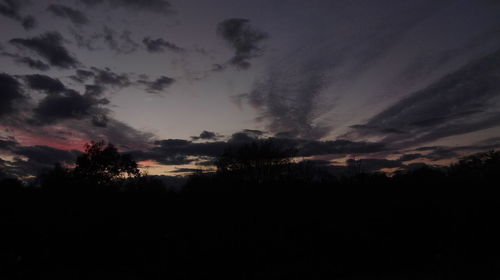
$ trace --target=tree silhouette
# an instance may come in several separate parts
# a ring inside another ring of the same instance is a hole
[[[500,152],[481,153],[467,157],[448,168],[427,167],[400,173],[390,177],[375,172],[339,177],[322,175],[329,170],[311,161],[293,162],[294,151],[278,141],[257,141],[228,148],[217,162],[218,173],[199,173],[192,176],[189,185],[175,192],[167,192],[158,180],[140,173],[134,161],[103,142],[90,143],[72,168],[59,165],[41,178],[41,187],[25,185],[16,179],[0,179],[0,262],[0,279],[56,279],[74,275],[94,279],[100,275],[131,279],[202,279],[210,277],[256,279],[415,279],[453,279],[472,278],[497,279],[500,247],[498,219],[500,200],[497,190],[500,166]]]
[[[460,178],[462,179],[466,177],[473,180],[480,179],[493,178],[497,175],[500,168],[500,151],[490,151],[486,152],[478,153],[461,158],[457,163],[451,165],[449,169],[450,175],[456,178]]]
[[[120,154],[116,148],[110,143],[107,146],[103,141],[95,142],[93,141],[85,146],[85,153],[81,155],[77,158],[74,173],[77,178],[96,184],[107,184],[117,180],[132,177],[139,177],[140,173],[136,162],[132,160],[130,156],[125,154]]]
[[[241,179],[245,179],[257,182],[261,182],[275,179],[285,172],[290,163],[292,158],[296,153],[294,148],[281,145],[278,141],[268,140],[260,140],[238,146],[228,147],[218,159],[216,163],[218,174],[227,174],[229,173],[239,175]]]
[[[63,192],[69,190],[67,187],[75,183],[73,174],[72,170],[69,169],[63,166],[59,163],[56,163],[52,169],[46,172],[39,175],[38,180],[40,185],[43,189],[50,190],[56,192]]]

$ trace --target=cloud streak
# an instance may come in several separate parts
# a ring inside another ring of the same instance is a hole
[[[115,31],[107,26],[105,26],[102,36],[104,41],[108,46],[112,50],[120,54],[129,54],[136,51],[140,45],[134,41],[131,36],[131,32],[127,30],[122,31],[121,35],[117,35],[116,31]]]
[[[138,81],[139,84],[142,84],[146,86],[146,91],[150,93],[157,93],[162,92],[168,87],[174,83],[175,81],[174,79],[166,76],[162,76],[153,81],[143,80],[143,79]]]
[[[22,55],[5,52],[1,52],[0,55],[12,58],[16,64],[26,66],[34,70],[45,71],[49,70],[50,66],[42,61],[26,56],[22,56]]]
[[[445,137],[467,133],[500,125],[500,114],[496,109],[498,105],[500,94],[500,50],[476,60],[456,71],[447,75],[426,88],[416,92],[393,105],[370,119],[366,124],[354,128],[358,131],[352,136],[384,135],[386,131],[394,130],[404,132],[385,136],[383,141],[390,143],[397,143],[404,146],[422,144]]]
[[[145,46],[147,51],[151,53],[158,53],[163,52],[167,50],[178,53],[186,51],[184,49],[171,42],[169,42],[161,38],[153,39],[149,37],[145,37],[142,42]]]
[[[0,0],[0,14],[4,16],[20,22],[24,28],[28,30],[34,28],[36,25],[36,21],[34,17],[30,15],[24,16],[20,13],[25,1],[21,0]]]
[[[10,43],[19,47],[28,49],[36,53],[41,57],[45,59],[50,65],[65,69],[77,67],[80,64],[78,60],[71,55],[67,49],[63,46],[64,39],[60,33],[56,32],[47,32],[38,36],[26,39],[18,38],[10,39]]]
[[[84,13],[76,9],[63,5],[52,4],[46,9],[54,16],[62,18],[67,19],[76,25],[85,25],[89,23],[89,19],[87,17]]]
[[[279,50],[279,56],[275,58],[250,91],[239,96],[239,100],[245,100],[261,113],[257,120],[266,124],[269,131],[277,134],[306,139],[321,139],[329,136],[338,127],[342,127],[343,123],[336,123],[334,117],[337,111],[343,111],[338,101],[355,98],[347,95],[358,94],[349,90],[358,86],[357,79],[361,79],[369,70],[378,69],[381,59],[391,64],[391,59],[385,57],[391,49],[402,42],[408,31],[427,19],[442,6],[423,2],[411,5],[412,12],[408,13],[408,6],[396,1],[390,1],[392,8],[382,10],[380,5],[370,3],[358,10],[347,2],[340,1],[333,3],[319,3],[315,6],[304,5],[300,6],[311,14],[317,14],[317,17],[302,19],[307,28],[294,22],[290,22],[286,30],[292,29],[297,30],[297,39]],[[359,22],[355,19],[351,22],[343,16],[331,17],[337,11],[343,11],[354,18],[363,17]],[[370,93],[357,97],[367,99]],[[377,9],[380,13],[366,12]],[[384,69],[378,71],[384,73]],[[390,20],[391,24],[386,23]]]
[[[123,8],[132,11],[143,11],[155,13],[165,14],[169,14],[173,12],[171,4],[167,1],[163,0],[78,0],[88,6],[93,7],[93,6],[105,4],[113,8]]]

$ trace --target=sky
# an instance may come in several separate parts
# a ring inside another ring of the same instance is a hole
[[[271,138],[298,149],[297,157],[332,167],[358,163],[368,171],[390,171],[413,168],[424,164],[437,165],[448,164],[461,156],[500,148],[500,2],[496,0],[382,0],[378,1],[360,0],[251,0],[73,0],[61,1],[0,0],[0,173],[27,179],[58,162],[71,164],[89,141],[104,140],[133,155],[144,171],[154,175],[184,175],[195,169],[210,169],[213,159],[228,146],[260,139]]]

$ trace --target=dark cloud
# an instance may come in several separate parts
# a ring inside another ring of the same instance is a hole
[[[349,127],[351,128],[360,131],[367,131],[371,133],[375,133],[390,134],[394,133],[399,134],[403,134],[408,133],[394,128],[386,128],[380,129],[376,127],[371,127],[368,125],[353,125]]]
[[[361,160],[350,159],[346,162],[349,167],[354,167],[359,173],[359,171],[368,173],[380,171],[381,169],[390,168],[404,168],[407,166],[396,160],[380,159],[370,158],[368,159],[359,159]]]
[[[198,159],[195,163],[195,165],[205,167],[212,167],[216,165],[216,163],[217,159],[213,157],[198,157]]]
[[[39,163],[43,163],[50,166],[56,163],[60,162],[73,163],[77,156],[81,152],[75,151],[68,151],[54,148],[46,146],[30,146],[24,147],[17,147],[14,152],[18,155],[25,156],[30,160]]]
[[[467,133],[500,125],[500,114],[497,109],[500,95],[500,50],[492,54],[479,59],[444,77],[422,90],[418,91],[403,99],[369,120],[365,125],[373,130],[359,130],[353,136],[380,134],[389,129],[408,132],[403,134],[386,135],[383,141],[390,143],[398,143],[403,146],[410,146],[425,143],[445,137]]]
[[[159,52],[163,52],[167,50],[175,52],[182,52],[185,50],[184,49],[176,45],[161,38],[156,39],[152,39],[149,37],[145,37],[142,41],[146,48],[148,52],[154,53]]]
[[[347,140],[323,141],[295,140],[287,140],[290,141],[296,141],[299,151],[299,155],[304,156],[324,155],[331,154],[366,154],[380,152],[386,150],[387,147],[382,143],[370,142],[355,142]]]
[[[31,29],[35,27],[36,23],[34,17],[30,15],[22,16],[20,12],[26,1],[20,0],[0,0],[0,14],[7,17],[20,22],[25,29]]]
[[[14,139],[1,139],[0,137],[0,150],[5,150],[10,151],[19,143]]]
[[[78,0],[81,2],[89,6],[93,6],[99,4],[101,4],[105,2],[104,0]]]
[[[15,102],[24,98],[23,92],[20,84],[18,80],[11,76],[5,73],[0,73],[0,118],[7,114],[12,113],[15,109]]]
[[[413,139],[405,139],[402,141],[399,139],[401,146],[406,147],[429,142],[446,137],[460,135],[477,131],[483,130],[500,126],[500,113],[490,112],[483,112],[485,113],[478,114],[469,118],[464,118],[453,121],[449,121],[446,123],[438,126],[432,127],[427,131],[420,133],[420,136]],[[387,141],[393,141],[391,139]]]
[[[139,50],[140,44],[136,42],[132,36],[132,32],[128,30],[117,31],[106,25],[102,28],[102,32],[95,32],[88,34],[84,30],[80,30],[70,29],[70,32],[79,48],[83,48],[92,51],[103,49],[105,47],[119,54],[129,54]]]
[[[233,134],[232,134],[228,142],[233,143],[233,144],[238,143],[238,144],[251,142],[259,140],[260,136],[264,135],[263,134],[262,132],[258,130],[253,130],[245,129],[241,131]]]
[[[473,153],[482,152],[490,150],[496,150],[500,148],[500,139],[495,137],[488,139],[484,140],[474,143],[470,145],[456,146],[425,146],[415,149],[422,157],[434,161],[456,159],[462,156]]]
[[[231,19],[227,19],[219,23],[217,27],[217,33],[230,44],[235,51],[233,58],[231,58],[230,63],[238,68],[245,69],[250,67],[250,63],[249,60],[262,55],[262,49],[259,43],[268,38],[267,33],[258,30],[251,27],[248,19],[233,18]]]
[[[192,173],[200,171],[200,169],[190,168],[178,168],[170,172],[177,173]]]
[[[0,55],[8,57],[11,57],[14,61],[16,63],[20,65],[23,65],[35,70],[44,71],[48,70],[50,67],[49,65],[39,60],[31,58],[31,57],[22,56],[18,54],[14,54],[5,52],[1,52]]]
[[[220,138],[220,136],[214,132],[206,131],[206,130],[202,132],[201,132],[199,136],[192,136],[191,139],[194,140],[216,140]]]
[[[84,34],[86,33],[82,30],[77,30],[70,28],[70,32],[74,39],[78,47],[86,49],[90,51],[94,51],[98,49],[96,45],[99,40],[104,37],[104,35],[99,33],[94,33],[90,35]]]
[[[77,133],[80,138],[84,141],[93,140],[101,140],[112,143],[122,151],[137,151],[148,150],[152,145],[155,135],[151,133],[137,130],[129,125],[113,118],[109,114],[105,114],[106,120],[104,125],[99,125],[100,119],[92,119],[90,122],[88,118],[80,119],[67,119],[63,124],[66,129],[67,133],[72,134]],[[48,134],[52,133],[53,127],[49,126],[41,127]],[[101,110],[95,114],[91,118],[95,117],[98,118],[102,117],[102,113],[106,113]],[[134,158],[134,160],[140,160],[140,158]],[[98,124],[95,123],[97,120]]]
[[[248,134],[246,135],[251,135],[255,137],[263,136],[265,133],[264,131],[252,129],[245,129],[243,130],[242,131],[242,132]]]
[[[146,152],[137,152],[134,154],[142,159],[151,159],[163,164],[172,165],[189,164],[197,159],[189,157],[196,157],[203,156],[214,157],[222,153],[222,152],[227,146],[227,142],[217,142],[195,143],[190,141],[179,139],[169,139],[165,140],[156,141],[153,148]]]
[[[120,89],[131,86],[135,83],[131,81],[131,75],[126,73],[117,73],[108,68],[103,69],[95,67],[91,67],[89,70],[81,69],[76,70],[74,75],[71,75],[70,78],[78,83],[85,84],[85,93],[90,95],[97,96],[101,95],[108,89]],[[161,86],[161,81],[159,81],[158,84],[154,84],[154,82],[148,82],[148,85],[153,86],[152,90]],[[84,83],[91,82],[88,84]]]
[[[25,65],[32,69],[36,70],[45,71],[49,69],[50,68],[49,65],[39,60],[36,60],[29,57],[20,57],[16,59],[15,58],[15,62],[22,65]]]
[[[264,132],[257,130],[244,130],[233,134],[227,143],[233,145],[238,145],[256,141],[272,141],[281,147],[287,147],[297,151],[297,156],[303,156],[305,157],[323,155],[338,155],[361,154],[368,154],[381,152],[386,150],[387,148],[383,143],[371,142],[357,142],[346,140],[323,141],[315,140],[309,140],[293,138],[277,138],[273,137],[269,138],[261,138]]]
[[[183,165],[192,163],[194,160],[195,159],[191,159],[186,156],[182,155],[172,155],[174,156],[162,157],[157,159],[157,160],[160,164],[169,165]]]
[[[53,78],[45,75],[35,74],[23,76],[27,86],[31,89],[40,91],[47,94],[38,104],[34,111],[32,123],[38,125],[45,125],[68,119],[91,119],[93,124],[97,126],[105,126],[107,119],[107,110],[101,106],[106,105],[110,102],[104,98],[97,98],[101,95],[102,91],[98,86],[90,86],[86,87],[86,91],[83,95],[72,89],[67,88],[59,79]]]
[[[24,28],[28,30],[31,29],[35,28],[37,23],[34,17],[30,15],[28,15],[23,18],[21,23]]]
[[[108,86],[120,88],[127,87],[131,85],[130,79],[128,75],[123,73],[122,74],[118,74],[112,71],[108,68],[100,69],[101,68],[92,67],[91,69],[94,73],[94,84],[102,86]]]
[[[102,37],[104,41],[108,46],[112,50],[118,53],[128,54],[133,52],[137,50],[140,45],[134,41],[131,37],[131,32],[127,30],[122,31],[121,35],[117,35],[116,31],[106,26],[105,25]]]
[[[166,76],[162,76],[153,81],[142,80],[138,80],[138,83],[145,85],[146,85],[146,91],[150,93],[156,93],[164,91],[165,89],[175,82],[176,81],[172,78]]]
[[[120,38],[122,41],[122,49],[125,49],[125,51],[121,51],[126,53],[127,51],[130,52],[135,51],[139,46],[139,44],[134,41],[131,36],[131,31],[127,30],[123,30],[120,36]]]
[[[30,89],[43,91],[48,94],[56,94],[61,93],[67,90],[65,85],[58,79],[52,78],[48,76],[39,74],[35,74],[31,75],[27,75],[23,77]]]
[[[52,4],[46,9],[51,12],[53,16],[64,18],[70,20],[73,24],[77,25],[81,25],[88,24],[89,21],[86,15],[77,9],[71,8],[67,6],[55,4]]]
[[[97,127],[106,127],[108,124],[109,120],[108,116],[104,113],[97,113],[99,114],[94,114],[91,119],[92,124]]]
[[[131,154],[135,160],[141,161],[144,160],[153,160],[163,165],[183,165],[192,163],[195,160],[189,158],[185,155],[176,154],[172,155],[164,155],[157,151],[146,151],[148,152],[140,151],[132,151]]]
[[[212,67],[211,71],[216,72],[220,72],[226,69],[227,67],[226,65],[218,64],[213,64]]]
[[[449,148],[450,147],[439,147],[429,152],[431,153],[426,154],[425,157],[426,158],[432,161],[436,161],[448,159],[456,159],[460,156],[457,152],[457,150]]]
[[[34,111],[33,123],[43,125],[56,123],[56,122],[68,119],[75,119],[94,118],[97,116],[101,116],[107,112],[101,107],[110,102],[106,99],[99,99],[89,95],[82,95],[75,91],[67,88],[64,92],[57,94],[49,95],[42,99]],[[99,126],[104,126],[101,122]]]
[[[216,133],[208,131],[204,131],[199,135],[199,139],[210,139],[208,140],[215,139],[217,137]]]
[[[75,75],[70,76],[70,78],[78,82],[83,83],[89,79],[95,77],[95,75],[93,71],[90,71],[82,69],[77,69],[75,73]]]
[[[74,68],[79,65],[79,63],[76,58],[73,57],[63,45],[64,38],[57,32],[47,32],[39,36],[27,39],[16,38],[9,40],[11,44],[29,49],[33,51],[46,60],[50,65],[59,67],[60,68]]]
[[[85,85],[85,95],[94,96],[99,96],[103,94],[105,89],[101,86],[97,85]]]
[[[213,159],[221,154],[226,149],[230,147],[238,146],[258,141],[270,141],[281,147],[297,151],[297,156],[303,156],[305,157],[323,155],[331,155],[368,154],[380,152],[385,150],[384,145],[379,143],[361,142],[354,142],[346,140],[328,141],[318,141],[294,139],[260,138],[264,133],[258,130],[243,130],[243,131],[235,133],[226,141],[196,142],[180,139],[169,139],[156,141],[155,146],[147,151],[134,152],[136,156],[142,160],[154,160],[163,164],[185,164],[193,162],[201,158],[206,162],[213,162]],[[215,140],[214,135],[215,133],[207,131],[200,136],[192,137],[195,141],[203,138]]]
[[[10,147],[10,152],[14,154],[15,156],[13,160],[8,162],[4,161],[2,165],[3,169],[8,175],[21,178],[36,175],[43,171],[53,167],[55,163],[72,164],[81,152],[74,150],[71,151],[58,149],[47,146],[21,146],[17,145]]]
[[[419,153],[413,153],[411,154],[405,154],[401,156],[401,157],[397,160],[401,162],[414,160],[420,158],[424,157],[425,156]]]
[[[144,134],[110,118],[105,132],[99,134],[106,135],[108,141],[115,143],[130,143],[121,145],[130,151],[134,147],[136,148],[131,152],[135,160],[153,160],[166,165],[180,165],[194,163],[204,166],[212,166],[215,158],[227,148],[255,141],[274,141],[281,147],[289,147],[297,150],[297,156],[309,157],[331,155],[342,157],[348,155],[366,155],[375,154],[386,151],[387,147],[381,143],[357,142],[344,140],[330,141],[320,141],[295,139],[257,138],[252,137],[251,130],[235,133],[226,141],[208,142],[198,143],[182,139],[170,139],[155,141],[153,146],[149,147],[146,143],[152,139],[150,135]],[[379,171],[385,168],[396,168],[402,170],[411,170],[426,165],[420,162],[408,165],[403,162],[420,158],[432,160],[436,160],[459,157],[461,151],[471,152],[480,149],[489,149],[493,147],[500,147],[499,139],[491,139],[487,144],[456,147],[444,147],[440,146],[430,147],[422,147],[416,150],[419,153],[408,153],[395,160],[391,160],[380,158],[367,158],[346,161],[347,166],[333,166],[330,161],[319,160],[318,165],[325,166],[335,174],[348,174],[355,167],[357,171],[370,172]],[[94,131],[86,131],[91,135],[100,135]],[[78,128],[81,132],[86,130]]]
[[[171,4],[167,1],[163,0],[78,0],[89,6],[94,6],[100,4],[106,4],[113,8],[123,8],[128,9],[135,12],[138,11],[142,11],[167,14],[172,13],[172,8]]]
[[[10,176],[19,177],[32,176],[37,174],[43,170],[50,168],[56,163],[63,163],[70,164],[74,162],[76,158],[81,152],[74,150],[63,150],[46,146],[37,145],[35,146],[22,146],[16,141],[12,139],[4,140],[0,139],[0,149],[15,157],[10,161],[0,160],[0,167]]]
[[[471,147],[456,147],[434,146],[425,146],[418,148],[414,150],[420,153],[414,154],[409,154],[410,158],[414,156],[411,155],[418,155],[419,158],[424,158],[432,161],[436,161],[450,159],[457,159],[460,155],[460,151],[468,150]],[[405,159],[405,155],[400,158]]]

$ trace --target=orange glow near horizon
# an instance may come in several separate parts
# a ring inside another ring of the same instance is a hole
[[[202,167],[193,163],[188,164],[184,165],[164,165],[153,160],[147,160],[138,162],[139,170],[144,173],[148,175],[156,175],[179,176],[184,176],[192,174],[192,172],[175,172],[176,170],[181,168],[194,169],[198,169],[204,171],[212,171],[212,169],[206,167]]]

